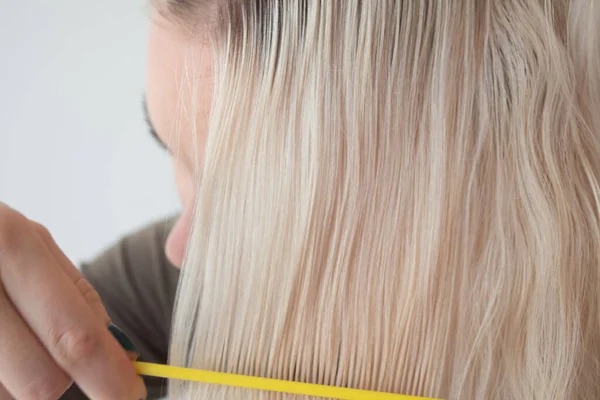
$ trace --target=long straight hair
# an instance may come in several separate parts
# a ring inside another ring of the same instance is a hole
[[[599,399],[600,395],[600,6],[596,1],[540,0],[359,0],[218,1],[212,25],[215,69],[215,96],[192,233],[178,293],[170,356],[171,364],[239,374],[450,399]],[[169,388],[171,399],[296,399],[296,396],[172,381]],[[206,1],[174,1],[172,11],[183,18]]]

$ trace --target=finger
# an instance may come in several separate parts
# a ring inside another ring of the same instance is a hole
[[[0,383],[0,400],[14,400],[14,399],[4,387]]]
[[[4,290],[0,286],[0,323],[2,327],[0,331],[0,381],[6,388],[5,390],[0,384],[0,399],[38,399],[42,398],[49,399],[57,399],[67,390],[71,383],[67,375],[54,361],[26,324],[5,295]],[[13,394],[10,397],[8,391]]]
[[[75,282],[76,287],[95,313],[100,317],[111,333],[119,342],[127,354],[128,358],[132,361],[136,361],[139,355],[134,345],[124,332],[117,327],[111,324],[111,320],[105,308],[99,295],[90,283],[82,276],[80,272],[71,262],[58,246],[49,231],[39,223],[33,222],[33,225],[38,234],[45,244],[57,263],[59,263],[71,281]]]
[[[42,225],[32,220],[33,226],[38,235],[54,258],[56,262],[63,270],[68,277],[75,285],[83,297],[92,309],[101,319],[106,326],[110,325],[111,320],[98,294],[91,284],[83,277],[79,271],[57,245],[49,231]]]
[[[56,362],[78,385],[90,397],[96,399],[136,399],[144,398],[146,393],[141,378],[137,376],[132,364],[123,350],[109,333],[104,323],[93,313],[76,286],[77,282],[73,282],[64,270],[54,262],[54,258],[45,246],[41,246],[39,240],[32,240],[32,229],[12,229],[12,236],[3,240],[7,243],[4,247],[0,236],[0,248],[18,248],[20,251],[5,251],[0,266],[0,273],[7,294],[17,310]]]

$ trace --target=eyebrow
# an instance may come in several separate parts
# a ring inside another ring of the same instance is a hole
[[[166,144],[162,141],[158,135],[155,127],[150,117],[148,109],[148,104],[145,95],[142,101],[142,104],[144,115],[145,120],[148,127],[149,132],[154,139],[156,140],[160,147],[168,151],[169,150]]]

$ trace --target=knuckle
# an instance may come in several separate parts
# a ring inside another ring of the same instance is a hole
[[[24,226],[24,217],[6,206],[0,205],[0,252],[2,252],[8,248],[11,247],[15,240],[19,235]]]
[[[102,301],[98,293],[90,286],[89,290],[83,292],[83,296],[88,304],[93,305],[100,304],[101,306],[102,302]]]
[[[77,280],[75,284],[83,298],[85,299],[87,303],[91,305],[98,304],[102,304],[101,298],[97,292],[91,284],[85,279],[82,277]]]
[[[59,364],[68,370],[76,367],[87,361],[100,353],[101,343],[101,338],[89,330],[78,328],[72,328],[57,336],[53,346],[53,352],[55,358]]]
[[[75,282],[75,285],[78,289],[82,296],[86,298],[92,296],[97,295],[95,290],[92,286],[85,278],[81,277]]]
[[[12,209],[5,204],[6,203],[0,202],[0,221],[3,214],[4,215],[5,213],[12,212]]]
[[[31,222],[33,226],[34,230],[36,230],[36,232],[43,237],[52,239],[52,236],[48,229],[44,226],[37,222]]]
[[[105,324],[110,323],[110,318],[107,313],[104,307],[101,297],[91,284],[86,280],[82,277],[77,280],[75,284],[79,291],[81,295],[96,314],[98,316],[102,319]]]
[[[56,376],[49,375],[43,376],[37,378],[28,384],[23,390],[23,398],[29,400],[55,400],[59,399],[70,384],[66,378]]]

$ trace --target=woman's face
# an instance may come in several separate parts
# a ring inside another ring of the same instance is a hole
[[[190,229],[192,212],[195,200],[195,186],[194,171],[202,164],[206,139],[213,87],[212,76],[212,59],[209,45],[205,39],[206,33],[196,31],[193,39],[182,29],[155,13],[152,19],[149,35],[147,73],[146,103],[149,123],[159,140],[169,151],[173,164],[175,179],[183,210],[166,243],[166,253],[169,260],[177,267],[181,266]]]

